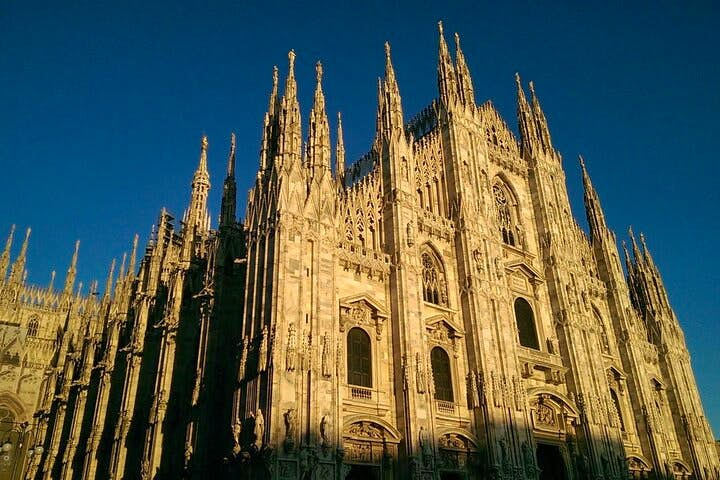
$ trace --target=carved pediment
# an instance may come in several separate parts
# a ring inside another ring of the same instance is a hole
[[[505,269],[508,276],[513,277],[527,281],[534,287],[538,286],[544,282],[544,279],[538,270],[534,268],[526,262],[522,260],[517,260],[506,264],[505,265]]]
[[[384,326],[388,317],[387,311],[381,305],[377,300],[368,295],[359,295],[341,300],[339,320],[340,331],[343,332],[350,326],[363,326],[375,329],[377,338],[381,338]]]
[[[426,327],[429,337],[434,340],[443,343],[454,343],[457,339],[462,338],[464,334],[461,329],[443,315],[432,317],[426,321]]]

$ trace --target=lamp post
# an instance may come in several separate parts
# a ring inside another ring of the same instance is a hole
[[[29,424],[27,421],[23,422],[17,422],[5,420],[0,422],[7,425],[11,425],[9,429],[5,430],[5,437],[0,444],[0,460],[9,466],[12,461],[12,466],[10,470],[10,479],[15,480],[18,472],[18,462],[20,465],[20,474],[24,465],[23,450],[26,430]],[[12,434],[16,434],[15,445],[13,442]]]

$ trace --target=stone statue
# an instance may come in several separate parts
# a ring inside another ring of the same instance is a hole
[[[253,431],[255,438],[254,444],[258,450],[262,447],[263,443],[264,427],[264,418],[261,409],[258,408],[255,415],[254,422],[254,429]]]
[[[521,447],[524,466],[526,478],[534,478],[535,470],[535,461],[534,454],[530,445],[528,441],[524,441]]]
[[[258,358],[258,373],[265,371],[267,363],[268,343],[268,335],[267,326],[263,326],[260,342]]]
[[[412,221],[410,221],[407,225],[407,244],[410,248],[411,247],[415,244],[415,232],[414,225]]]
[[[431,455],[431,451],[428,432],[422,425],[419,431],[419,439],[420,447],[423,457],[426,458]]]
[[[241,449],[240,445],[242,428],[241,422],[237,418],[232,426],[233,446],[232,451],[234,456],[236,456],[240,453]]]
[[[330,351],[331,347],[329,336],[327,334],[323,336],[322,355],[322,375],[326,377],[332,377],[332,366],[331,355]]]
[[[480,402],[477,381],[477,377],[475,371],[471,370],[468,376],[469,389],[470,403],[470,408],[476,408],[480,407]]]
[[[330,427],[330,418],[328,415],[324,415],[321,420],[320,425],[321,446],[326,447],[330,445],[330,434],[331,436]]]
[[[297,335],[296,328],[293,322],[291,322],[288,327],[288,336],[286,352],[286,371],[294,371],[296,367],[297,351]]]
[[[426,389],[426,382],[425,371],[423,363],[423,359],[419,351],[416,355],[416,384],[418,393],[424,393]]]
[[[296,422],[297,412],[295,408],[291,408],[286,411],[283,415],[285,424],[285,437],[284,444],[285,448],[288,452],[292,450],[295,444],[296,430]]]

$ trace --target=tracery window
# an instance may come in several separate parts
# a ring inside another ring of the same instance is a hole
[[[347,338],[347,362],[348,384],[355,385],[372,389],[371,343],[370,336],[361,328],[355,327],[349,330]]]
[[[39,324],[38,319],[34,318],[29,322],[28,326],[27,335],[29,337],[36,337],[38,334],[39,328]]]
[[[443,348],[436,346],[431,351],[431,363],[435,393],[434,396],[436,400],[452,402],[454,401],[450,360],[449,356]]]
[[[447,295],[447,291],[445,274],[441,264],[431,252],[427,251],[422,253],[421,259],[422,263],[423,299],[427,302],[442,306],[448,306]]]
[[[539,351],[539,345],[538,338],[534,316],[532,308],[525,298],[518,297],[514,303],[514,307],[517,327],[518,331],[519,341],[522,346],[534,349]]]
[[[519,246],[520,242],[518,236],[518,231],[513,213],[512,197],[506,186],[500,183],[493,184],[493,194],[496,206],[498,222],[503,242],[508,245],[515,246]]]

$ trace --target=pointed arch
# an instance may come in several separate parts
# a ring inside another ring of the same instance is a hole
[[[454,395],[450,357],[445,349],[439,346],[434,346],[431,351],[431,364],[434,386],[434,396],[436,400],[454,402]]]
[[[422,279],[423,299],[426,302],[446,307],[448,306],[447,282],[444,267],[440,257],[435,250],[430,244],[426,244],[421,252]]]
[[[540,350],[537,329],[534,312],[529,302],[524,297],[517,297],[514,302],[514,307],[515,317],[518,333],[518,339],[521,346],[537,350]]]
[[[30,337],[37,337],[39,332],[39,322],[37,317],[32,317],[34,318],[31,318],[28,324],[27,332],[27,336]]]
[[[519,206],[517,196],[512,188],[510,183],[499,173],[494,179],[492,186],[492,193],[495,205],[498,226],[502,241],[508,245],[516,247],[522,247],[522,232],[519,221]]]

